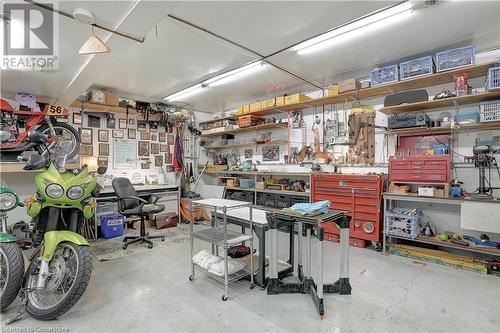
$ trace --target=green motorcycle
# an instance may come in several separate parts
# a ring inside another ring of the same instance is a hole
[[[74,306],[84,293],[90,279],[93,266],[88,241],[79,234],[85,219],[91,218],[97,205],[94,197],[98,196],[98,186],[96,181],[88,172],[86,168],[68,170],[64,168],[65,157],[62,158],[63,164],[51,155],[51,161],[46,161],[46,156],[31,155],[24,169],[47,169],[34,177],[37,189],[31,197],[24,201],[29,216],[33,218],[34,226],[32,236],[33,244],[38,247],[30,259],[28,267],[24,276],[24,286],[21,292],[23,303],[16,316],[8,320],[11,322],[19,318],[25,309],[32,317],[41,320],[49,320],[54,319],[62,315]],[[30,135],[30,141],[39,142],[43,144],[46,137],[39,133],[35,132]]]
[[[24,206],[19,201],[17,194],[11,190],[2,186],[0,189],[0,219],[1,223],[0,242],[0,312],[3,312],[14,300],[18,294],[22,286],[24,271],[24,259],[21,248],[18,245],[15,237],[8,232],[7,219],[7,212],[12,210],[18,206]]]

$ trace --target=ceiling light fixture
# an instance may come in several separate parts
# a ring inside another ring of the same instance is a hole
[[[84,44],[80,49],[79,52],[80,55],[95,54],[105,53],[109,53],[110,51],[109,47],[98,37],[94,35],[94,26],[92,26],[92,35]]]
[[[306,54],[315,52],[329,47],[335,44],[356,38],[362,35],[388,26],[408,18],[413,15],[414,11],[411,2],[407,1],[405,2],[394,6],[350,23],[303,42],[293,47],[292,50],[297,52],[299,54]]]
[[[187,98],[200,92],[201,92],[202,89],[206,87],[200,83],[182,90],[178,92],[168,96],[163,99],[171,102],[176,101],[180,101],[184,98]]]
[[[257,72],[264,68],[262,61],[257,61],[222,74],[216,76],[203,82],[210,86],[218,86],[226,84],[240,79],[244,77],[248,76]]]
[[[223,85],[237,80],[255,73],[259,71],[264,68],[264,63],[261,61],[257,61],[216,76],[197,84],[182,90],[178,92],[168,96],[164,98],[164,100],[171,101],[179,101],[183,98],[186,98],[193,95],[198,93],[204,88],[213,87]]]

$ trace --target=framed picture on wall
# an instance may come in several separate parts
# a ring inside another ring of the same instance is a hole
[[[131,125],[135,125],[136,121],[134,118],[130,118],[128,121],[128,124]]]
[[[98,130],[98,142],[109,142],[109,131],[105,130]]]
[[[148,132],[140,132],[140,136],[141,140],[150,140],[150,134],[152,133]]]
[[[262,146],[262,161],[279,161],[280,158],[279,153],[279,145],[265,145],[267,146]]]
[[[168,152],[169,150],[169,148],[167,144],[160,144],[160,152]]]
[[[158,143],[151,143],[151,154],[159,154],[160,152],[160,148]]]
[[[127,127],[127,119],[123,118],[120,118],[119,121],[119,128],[122,129],[126,129]]]
[[[171,127],[168,127],[168,133],[172,134],[173,132],[173,127],[169,126]]]
[[[128,132],[128,139],[136,139],[136,129],[128,129],[127,134]]]
[[[159,132],[158,135],[158,141],[161,142],[166,142],[166,138],[167,136],[166,132]]]
[[[151,141],[158,141],[158,137],[157,134],[151,134]]]
[[[158,132],[158,124],[154,123],[155,124],[150,124],[150,132]]]
[[[112,133],[112,137],[115,138],[121,139],[124,138],[124,131],[122,130],[113,130]]]
[[[151,163],[149,159],[142,159],[141,162],[141,169],[150,169],[150,165]]]
[[[98,166],[102,166],[107,167],[108,165],[108,157],[102,156],[98,156],[97,161]]]
[[[142,120],[138,120],[137,123],[137,130],[140,131],[146,131],[147,127],[146,125],[146,121]]]
[[[91,145],[87,145],[81,144],[83,145],[80,145],[79,155],[82,156],[93,156],[93,146]]]
[[[166,153],[165,156],[165,164],[172,164],[172,154],[170,153]]]
[[[98,155],[105,156],[109,156],[109,144],[105,143],[99,143],[98,148]]]
[[[174,136],[172,135],[168,135],[168,144],[172,145],[173,143],[174,145]]]
[[[138,156],[150,156],[150,145],[148,141],[139,141],[138,144]]]
[[[111,117],[109,118],[107,118],[106,123],[106,128],[110,129],[114,129],[115,127],[115,118]]]
[[[92,115],[88,115],[87,117],[88,126],[91,127],[96,128],[100,128],[101,122],[101,117]]]
[[[79,128],[80,140],[81,143],[85,145],[92,145],[93,143],[93,129],[91,128]]]
[[[163,155],[155,155],[155,166],[160,167],[164,166],[163,165]]]
[[[251,159],[253,156],[253,149],[245,149],[244,151],[244,155],[245,159]]]
[[[77,125],[81,125],[82,123],[82,117],[81,113],[73,113],[72,118],[72,120],[73,124]]]

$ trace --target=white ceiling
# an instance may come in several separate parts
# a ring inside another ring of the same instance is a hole
[[[112,34],[107,42],[113,52],[93,57],[78,55],[78,51],[90,34],[89,27],[64,17],[59,18],[60,64],[58,72],[1,71],[1,96],[12,97],[18,90],[56,99],[61,103],[69,104],[91,85],[113,88],[127,95],[156,100],[217,74],[240,66],[257,58],[257,56],[169,18],[168,14],[179,17],[265,55],[269,54],[356,18],[394,3],[389,1],[275,2],[189,2],[145,1],[61,1],[58,6],[63,11],[72,12],[74,8],[87,8],[106,24],[137,36],[147,36],[143,45]],[[411,19],[352,41],[310,55],[300,55],[290,50],[269,58],[270,61],[306,78],[325,85],[330,83],[334,75],[374,66],[451,45],[473,42],[480,51],[500,46],[500,2],[468,2],[454,1],[441,3],[430,8],[419,9]],[[273,86],[279,86],[281,93],[311,88],[269,65],[268,69],[234,83],[219,87],[211,87],[185,101],[191,109],[214,112],[230,108],[243,101],[251,101]],[[106,38],[109,34],[98,31],[99,36]]]

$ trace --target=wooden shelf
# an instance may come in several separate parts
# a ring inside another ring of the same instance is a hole
[[[233,130],[229,130],[217,132],[206,134],[200,135],[203,137],[211,137],[220,136],[224,134],[234,134],[264,130],[286,128],[288,127],[288,124],[267,123],[265,124],[259,125],[241,128],[238,128]]]
[[[287,142],[288,141],[280,140],[271,140],[271,141],[263,143],[259,143],[253,142],[249,143],[229,144],[217,146],[213,146],[207,145],[209,146],[203,146],[204,149],[229,149],[245,147],[251,147],[259,145],[276,144],[286,144]]]
[[[421,128],[411,128],[390,130],[383,132],[386,136],[387,135],[409,136],[414,135],[442,134],[452,133],[454,132],[471,130],[472,131],[487,130],[496,129],[500,129],[500,120],[495,122],[490,122],[471,124],[466,124],[460,125],[461,129],[453,129],[449,127],[433,127],[429,128],[425,127]]]
[[[500,98],[500,89],[499,91],[485,92],[474,94],[443,99],[433,100],[423,102],[403,104],[401,105],[389,107],[384,107],[378,110],[378,111],[388,115],[420,110],[439,109],[437,108],[452,107],[456,102],[458,105],[471,104],[488,100],[492,100]]]
[[[348,92],[337,95],[314,99],[299,103],[272,107],[250,113],[246,113],[245,115],[265,116],[275,114],[282,112],[288,112],[300,110],[332,104],[344,103],[345,101],[366,99],[384,96],[398,92],[434,86],[447,83],[452,84],[454,75],[458,74],[467,73],[470,78],[485,76],[489,68],[495,65],[494,61],[489,63],[481,64],[463,67],[428,75],[416,77],[383,85],[362,89],[356,91]],[[234,120],[239,117],[237,115],[214,120],[232,119]],[[203,123],[208,123],[213,121],[207,121]]]
[[[246,191],[262,193],[270,193],[288,195],[294,195],[301,196],[310,197],[310,192],[300,192],[290,191],[270,190],[265,190],[267,189],[262,190],[254,189],[256,188],[246,189],[236,188],[226,187],[226,189],[231,190],[235,190]]]
[[[83,107],[85,111],[99,112],[116,113],[122,113],[126,114],[127,110],[126,108],[118,106],[113,106],[101,104],[87,102],[83,102]],[[80,109],[81,107],[81,102],[79,101],[74,101],[70,106],[74,108],[76,108]],[[138,113],[135,108],[129,107],[129,113],[130,115],[134,115],[138,114]]]
[[[492,254],[490,255],[500,256],[500,250],[492,247],[478,246],[468,245],[470,246],[465,246],[448,242],[442,241],[436,237],[423,236],[421,235],[414,239],[409,239],[408,240],[422,243],[429,244],[451,248],[458,249],[466,251],[487,254]],[[399,237],[395,236],[399,239],[407,239],[403,237]],[[388,234],[387,237],[395,237]]]

